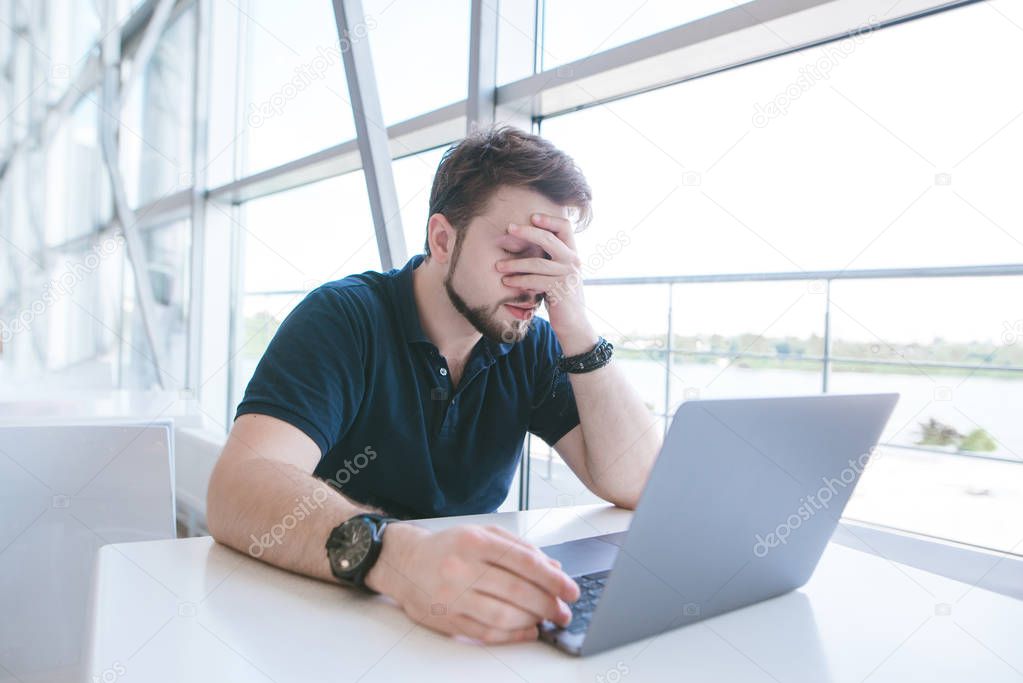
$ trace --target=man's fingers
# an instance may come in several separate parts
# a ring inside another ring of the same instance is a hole
[[[576,248],[572,222],[567,218],[540,213],[536,213],[531,216],[531,223],[541,228],[547,229],[556,233],[560,239],[570,246],[574,251]]]
[[[518,274],[516,275],[505,275],[502,279],[502,283],[508,286],[547,294],[553,291],[556,292],[559,288],[564,286],[559,278],[555,276],[524,274]]]
[[[550,255],[552,259],[566,263],[571,263],[576,252],[560,238],[558,234],[549,230],[531,225],[510,224],[509,231],[513,236],[526,240],[537,245]]]
[[[455,604],[456,613],[465,614],[488,626],[505,630],[514,630],[521,629],[537,624],[540,620],[533,614],[522,607],[514,604],[499,596],[495,596],[479,590],[471,590],[463,595]]]
[[[508,260],[498,261],[498,270],[510,274],[521,273],[554,276],[568,275],[574,272],[571,265],[555,261],[538,258],[516,258]]]
[[[488,525],[485,528],[509,540],[530,549],[542,553],[544,552],[534,545],[510,531],[496,525]],[[543,556],[552,564],[559,568],[561,567],[561,562],[544,554]]]
[[[528,548],[516,543],[501,542],[496,538],[494,543],[483,545],[483,559],[496,566],[501,567],[535,584],[552,595],[569,602],[576,600],[578,596],[578,585],[557,567],[552,565],[545,556],[537,550]]]
[[[482,623],[467,615],[456,614],[449,620],[457,633],[482,642],[490,644],[527,641],[537,639],[538,631],[535,625],[523,628],[511,630],[496,628]]]
[[[530,613],[533,617],[534,623],[546,619],[556,623],[569,623],[572,613],[565,602],[542,589],[535,584],[501,567],[491,565],[473,584],[474,590],[496,597]]]

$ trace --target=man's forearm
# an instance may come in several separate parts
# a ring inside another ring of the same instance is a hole
[[[208,500],[207,523],[212,534],[219,542],[274,565],[298,573],[329,581],[334,581],[326,556],[325,543],[332,529],[347,519],[361,512],[378,511],[355,505],[324,482],[292,465],[261,458],[250,458],[220,465],[211,479]]]
[[[661,420],[651,414],[614,360],[607,365],[591,372],[569,374],[580,418],[586,449],[586,465],[595,493],[618,505],[634,509],[662,443]],[[577,340],[570,337],[563,342],[566,355],[573,355],[592,348],[588,333]]]

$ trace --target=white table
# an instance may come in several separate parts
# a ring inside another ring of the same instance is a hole
[[[386,598],[367,596],[278,570],[204,538],[110,545],[100,550],[95,577],[87,681],[417,681],[529,682],[568,681],[863,681],[1023,681],[1023,602],[832,543],[810,582],[797,592],[588,658],[572,658],[541,642],[491,647],[442,636],[414,624]],[[627,528],[631,513],[607,506],[583,506],[424,521],[425,527],[440,528],[466,521],[499,524],[540,546]]]

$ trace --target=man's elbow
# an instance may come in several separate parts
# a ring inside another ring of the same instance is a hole
[[[618,507],[629,510],[635,510],[638,505],[639,499],[639,495],[601,495],[602,498],[607,501]]]
[[[206,526],[211,536],[217,541],[223,544],[229,545],[226,519],[228,506],[231,499],[226,490],[228,483],[229,475],[222,455],[214,468],[209,481],[206,499]]]
[[[599,486],[594,485],[592,482],[587,484],[590,491],[602,499],[620,508],[631,510],[636,510],[642,490],[634,491],[622,490]]]

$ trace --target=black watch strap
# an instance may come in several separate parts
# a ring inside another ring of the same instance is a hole
[[[587,373],[603,367],[609,363],[613,355],[613,344],[600,336],[597,343],[593,349],[583,354],[569,357],[561,356],[558,360],[558,370],[567,373]]]
[[[398,519],[373,513],[361,513],[350,518],[332,530],[326,544],[329,565],[333,574],[342,584],[357,588],[369,593],[377,593],[365,584],[366,577],[378,559],[382,548],[383,534],[389,523],[399,521]],[[372,527],[370,547],[365,557],[357,566],[346,569],[339,568],[331,559],[331,550],[340,547],[343,543],[343,536],[342,527],[356,520],[366,523]]]

